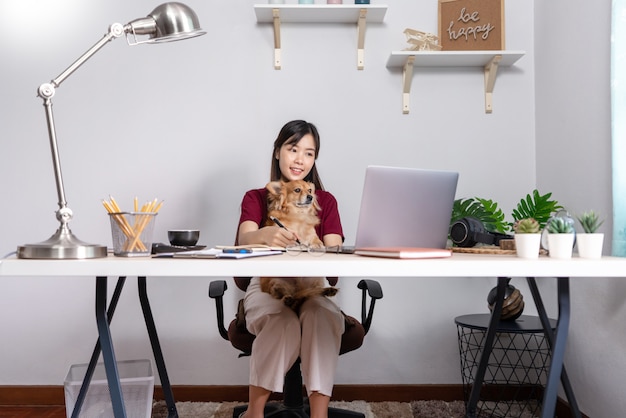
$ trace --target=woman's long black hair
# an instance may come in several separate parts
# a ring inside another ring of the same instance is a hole
[[[271,181],[281,180],[282,176],[279,164],[279,159],[280,150],[283,145],[296,145],[306,134],[311,134],[315,143],[315,160],[318,157],[320,148],[320,138],[316,127],[311,123],[301,120],[294,120],[285,124],[280,131],[274,143],[272,155],[271,173],[270,176]],[[304,180],[313,183],[315,186],[316,190],[324,190],[322,183],[314,162],[311,170]]]

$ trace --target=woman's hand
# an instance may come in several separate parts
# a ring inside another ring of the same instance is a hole
[[[286,247],[295,245],[298,238],[296,234],[291,231],[275,226],[269,226],[258,228],[257,224],[251,221],[245,221],[240,225],[238,239],[238,243],[241,245],[260,244],[277,247]]]
[[[296,234],[284,228],[276,226],[268,226],[260,229],[259,231],[264,238],[266,245],[280,247],[286,247],[294,245],[297,243],[298,238]]]

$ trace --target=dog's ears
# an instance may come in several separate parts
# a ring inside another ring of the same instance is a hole
[[[322,210],[316,198],[314,198],[313,201],[313,207],[318,211]],[[310,182],[307,182],[311,190],[311,194],[315,197],[315,187],[314,183]]]
[[[280,181],[273,181],[268,183],[267,182],[266,188],[271,195],[280,195],[282,186]]]
[[[272,181],[265,186],[268,191],[268,206],[269,210],[280,210],[283,204],[284,197],[282,191],[282,181]]]

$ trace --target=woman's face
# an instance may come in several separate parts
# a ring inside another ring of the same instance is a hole
[[[278,156],[279,162],[279,166],[283,179],[287,181],[298,180],[304,179],[310,172],[315,162],[315,157],[316,151],[315,146],[315,142],[311,134],[305,134],[297,144],[285,144],[280,148]]]

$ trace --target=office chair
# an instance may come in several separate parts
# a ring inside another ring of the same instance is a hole
[[[340,355],[352,351],[360,347],[370,327],[376,300],[382,298],[383,294],[379,282],[372,280],[361,280],[357,286],[362,292],[361,323],[353,317],[344,314],[345,322],[345,331],[341,339]],[[285,376],[282,402],[267,402],[265,409],[264,417],[285,418],[292,417],[309,418],[309,407],[303,397],[303,385],[300,367],[300,359],[298,359]],[[215,300],[217,319],[217,324],[220,335],[241,352],[240,357],[250,355],[252,346],[255,336],[247,331],[244,326],[235,319],[231,321],[226,330],[224,320],[223,296],[227,288],[226,280],[218,280],[210,283],[209,290],[209,297]],[[329,407],[328,418],[365,418],[362,413]],[[235,282],[238,288],[245,291],[249,283],[250,278],[235,278]],[[232,417],[236,418],[247,409],[247,405],[235,407]],[[243,317],[243,300],[239,300],[238,317]],[[336,285],[338,278],[326,278],[331,285]]]

